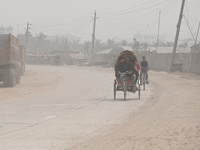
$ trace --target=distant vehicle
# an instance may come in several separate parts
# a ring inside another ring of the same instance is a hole
[[[55,58],[55,64],[54,65],[60,66],[61,64],[61,59],[60,55],[56,55]]]
[[[20,77],[21,73],[20,69],[21,67],[19,55],[19,43],[18,39],[14,36],[10,34],[4,34],[0,35],[0,81],[3,81],[3,85],[6,87],[14,87],[15,85],[20,83]]]

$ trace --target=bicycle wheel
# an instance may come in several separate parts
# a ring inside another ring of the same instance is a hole
[[[143,90],[145,90],[146,79],[146,75],[144,73],[143,78]]]
[[[138,97],[140,100],[140,82],[138,80]]]

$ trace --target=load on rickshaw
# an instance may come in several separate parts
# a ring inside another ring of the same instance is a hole
[[[138,97],[140,100],[140,79],[138,78],[139,76],[139,69],[140,69],[137,57],[133,52],[129,51],[122,51],[118,56],[115,63],[115,75],[116,79],[114,81],[114,99],[116,99],[116,92],[119,91],[123,91],[124,95],[124,99],[126,102],[126,97],[128,92],[134,93],[138,92]]]

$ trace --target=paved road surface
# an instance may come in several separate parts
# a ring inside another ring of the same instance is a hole
[[[144,93],[142,90],[141,100],[137,100],[137,95],[129,94],[127,102],[122,101],[123,93],[119,92],[117,95],[118,99],[113,101],[113,70],[109,69],[82,67],[68,67],[28,66],[26,74],[22,79],[21,84],[13,88],[4,88],[0,86],[0,150],[49,150],[88,149],[100,150],[103,149],[108,150],[121,149],[119,150],[140,149],[196,149],[200,148],[200,136],[200,110],[199,77],[180,74],[169,74],[161,72],[150,72],[151,82]]]

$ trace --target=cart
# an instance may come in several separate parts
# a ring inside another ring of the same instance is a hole
[[[126,101],[127,94],[128,92],[131,93],[138,93],[138,99],[140,99],[140,80],[138,77],[138,82],[135,84],[138,86],[132,87],[131,86],[132,73],[128,71],[126,72],[115,72],[116,79],[115,77],[114,82],[114,99],[116,99],[116,92],[118,91],[122,91],[124,94],[124,101]],[[129,51],[124,51],[122,52],[121,52],[118,56],[116,60],[115,67],[115,71],[116,69],[117,62],[118,64],[122,58],[123,60],[124,56],[128,57],[127,56],[130,58],[132,57],[136,58],[133,60],[138,61],[137,57],[133,52]],[[122,74],[124,78],[121,81],[120,77]]]

